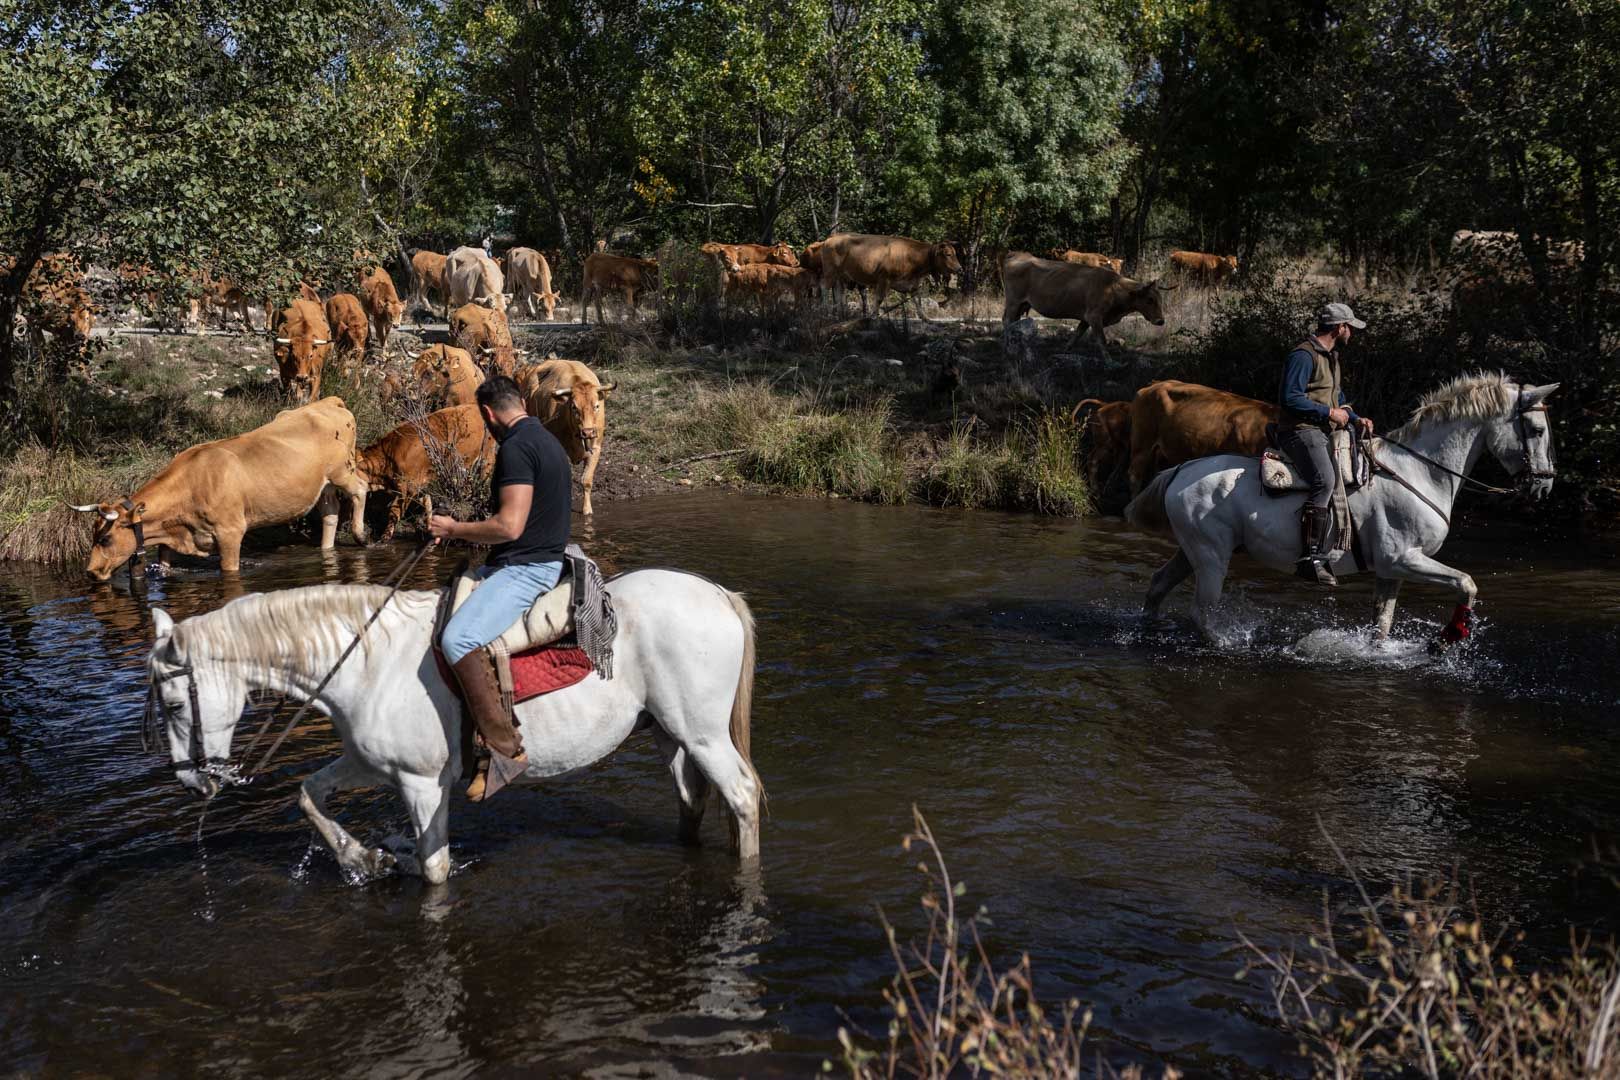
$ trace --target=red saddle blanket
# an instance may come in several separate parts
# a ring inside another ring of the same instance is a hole
[[[510,657],[510,664],[514,703],[522,702],[538,696],[574,685],[594,671],[590,660],[581,648],[571,645],[549,645],[539,647]],[[460,698],[459,684],[445,662],[439,649],[435,646],[434,655],[441,674]]]

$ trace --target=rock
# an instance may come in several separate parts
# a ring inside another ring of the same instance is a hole
[[[895,367],[903,367],[903,361],[897,358],[885,357],[875,359],[876,363],[883,365]]]
[[[712,478],[712,482],[717,483],[721,483],[724,479],[723,475],[719,474],[715,474]]]
[[[676,481],[679,486],[684,486],[691,487],[693,482],[690,478],[681,478]]]
[[[861,354],[855,353],[850,353],[842,357],[840,362],[860,362],[865,359]]]
[[[213,389],[205,390],[203,396],[216,400],[222,400],[225,396],[223,390]]]
[[[1021,362],[1032,360],[1034,347],[1039,335],[1038,326],[1032,318],[1026,317],[1013,322],[1005,329],[1003,337],[1003,349],[1007,356]]]

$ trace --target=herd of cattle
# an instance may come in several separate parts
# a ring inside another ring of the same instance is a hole
[[[386,268],[360,260],[353,289],[324,297],[307,282],[284,306],[262,301],[282,389],[295,406],[258,430],[187,450],[133,496],[79,508],[99,515],[89,570],[103,581],[131,555],[139,521],[149,542],[187,554],[216,553],[234,570],[245,531],[294,519],[322,504],[323,547],[335,541],[338,497],[352,499],[355,538],[364,540],[363,505],[370,491],[391,495],[387,524],[390,533],[414,499],[425,503],[436,473],[450,461],[486,467],[494,452],[473,403],[477,387],[494,372],[510,375],[522,386],[529,412],[556,434],[582,472],[583,512],[589,515],[612,383],[603,383],[585,364],[553,357],[531,364],[514,344],[507,310],[554,318],[553,258],[533,248],[513,247],[498,259],[470,245],[443,255],[418,250],[411,255],[411,303],[445,315],[451,340],[422,349],[382,379],[383,397],[411,402],[413,418],[365,448],[355,446],[355,420],[339,397],[320,397],[328,361],[347,369],[372,353],[386,358],[389,338],[408,309]],[[677,258],[638,258],[597,250],[583,259],[580,317],[594,300],[601,322],[603,294],[618,294],[632,312],[646,293],[693,286],[700,277],[725,301],[754,297],[763,308],[828,294],[841,306],[850,287],[879,307],[892,290],[916,306],[923,286],[961,273],[956,244],[841,232],[797,251],[788,245],[706,243]],[[1138,492],[1157,470],[1212,453],[1259,454],[1276,406],[1196,384],[1161,380],[1124,402],[1084,401],[1077,408],[1092,489],[1104,496],[1124,480]],[[1132,313],[1163,326],[1162,293],[1175,285],[1126,277],[1117,258],[1063,249],[1046,258],[1013,250],[999,259],[1005,328],[1032,311],[1049,318],[1077,320],[1079,333],[1103,331]],[[60,255],[47,257],[31,279],[22,312],[27,334],[89,339],[92,306],[75,261]],[[1464,232],[1452,240],[1458,282],[1513,281],[1524,275],[1515,234]],[[200,277],[188,321],[231,315],[253,330],[249,293],[236,283]],[[1177,250],[1169,259],[1176,282],[1218,287],[1238,270],[1235,257]],[[1550,245],[1546,259],[1556,267],[1580,262],[1579,244]]]

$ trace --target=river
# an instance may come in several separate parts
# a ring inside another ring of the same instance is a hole
[[[1471,531],[1442,555],[1479,581],[1482,620],[1473,642],[1436,662],[1420,649],[1452,604],[1433,590],[1407,589],[1394,648],[1370,649],[1371,580],[1351,578],[1332,596],[1236,566],[1230,642],[1209,647],[1192,632],[1182,588],[1165,623],[1145,630],[1135,616],[1148,576],[1169,550],[1118,523],[705,494],[604,503],[581,538],[609,571],[661,564],[696,570],[748,595],[760,623],[753,755],[771,794],[758,871],[738,874],[714,808],[700,850],[677,845],[674,787],[644,735],[586,774],[451,810],[455,874],[441,890],[405,877],[348,885],[296,810],[296,785],[336,748],[324,721],[290,739],[272,776],[225,793],[203,817],[164,764],[138,750],[149,600],[180,616],[212,609],[231,594],[217,571],[182,571],[131,596],[126,577],[107,587],[11,565],[0,585],[0,1061],[21,1072],[337,1076],[462,1076],[505,1067],[597,1076],[798,1076],[819,1070],[843,1024],[883,1031],[882,992],[890,973],[877,905],[907,934],[921,926],[915,858],[900,849],[914,803],[927,815],[971,901],[989,909],[988,944],[1002,961],[1028,950],[1044,998],[1088,1002],[1111,1060],[1174,1064],[1194,1075],[1296,1074],[1291,1041],[1270,1024],[1264,988],[1232,977],[1244,960],[1236,935],[1279,944],[1305,932],[1326,888],[1341,897],[1348,881],[1322,830],[1374,884],[1462,867],[1488,920],[1513,922],[1550,951],[1571,923],[1612,934],[1620,928],[1620,896],[1588,859],[1620,831],[1620,589],[1611,552],[1559,545],[1519,530]],[[252,550],[236,590],[379,579],[410,549],[397,545],[324,554],[302,546]],[[371,842],[406,825],[392,795],[362,793],[333,800],[339,819]],[[413,584],[442,581],[451,557],[424,560]]]

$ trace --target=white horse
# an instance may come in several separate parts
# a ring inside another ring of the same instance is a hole
[[[565,774],[606,757],[635,730],[650,729],[676,780],[682,840],[695,844],[711,783],[730,812],[732,849],[744,860],[757,859],[762,785],[750,759],[750,716],[755,654],[753,618],[743,598],[695,575],[668,570],[642,570],[623,575],[609,583],[618,621],[612,680],[594,672],[578,684],[521,703],[516,709],[530,763],[519,784]],[[397,592],[313,705],[332,720],[344,752],[302,784],[299,804],[346,872],[366,878],[395,866],[440,884],[449,876],[448,819],[451,787],[461,772],[459,705],[435,664],[430,647],[439,592]],[[153,610],[155,638],[147,669],[179,782],[198,795],[211,799],[230,775],[231,738],[252,690],[269,690],[305,701],[388,593],[381,586],[329,584],[241,597],[215,611],[175,623],[163,610]],[[383,785],[397,789],[410,815],[416,838],[414,855],[366,848],[326,813],[325,799],[336,791]]]
[[[1448,536],[1453,500],[1487,447],[1533,499],[1548,495],[1554,479],[1552,443],[1545,402],[1558,385],[1522,386],[1497,373],[1462,375],[1425,396],[1407,424],[1372,446],[1378,466],[1371,484],[1350,494],[1349,503],[1365,565],[1376,574],[1377,635],[1388,637],[1402,580],[1449,587],[1459,599],[1445,639],[1467,637],[1477,589],[1472,577],[1433,558]],[[1216,638],[1214,623],[1231,555],[1240,548],[1264,567],[1291,574],[1301,553],[1299,517],[1305,495],[1271,496],[1261,488],[1258,459],[1234,454],[1202,458],[1160,473],[1126,509],[1127,520],[1141,528],[1173,533],[1181,549],[1153,576],[1144,606],[1147,617],[1155,617],[1171,589],[1196,574],[1194,618],[1206,638]],[[1361,568],[1349,552],[1330,568],[1339,577]]]

